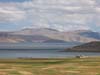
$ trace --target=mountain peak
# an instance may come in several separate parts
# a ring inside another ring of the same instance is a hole
[[[43,28],[41,29],[53,31],[58,31],[58,30],[50,28]]]
[[[50,28],[23,28],[22,31],[29,30],[47,30],[54,31],[58,31],[58,30]]]

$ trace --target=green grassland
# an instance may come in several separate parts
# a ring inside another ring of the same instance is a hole
[[[71,58],[55,59],[0,59],[0,75],[100,75],[100,57],[89,57],[87,58]]]

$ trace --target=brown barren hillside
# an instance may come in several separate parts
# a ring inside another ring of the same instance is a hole
[[[100,41],[97,41],[88,43],[78,46],[77,46],[70,48],[69,48],[64,51],[73,51],[78,52],[76,51],[81,52],[100,52]]]

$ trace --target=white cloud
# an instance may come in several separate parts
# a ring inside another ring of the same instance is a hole
[[[18,3],[12,3],[14,2],[6,4],[0,3],[0,22],[5,21],[15,22],[16,21],[22,21],[24,18],[24,21],[31,21],[32,25],[36,28],[41,27],[45,27],[57,29],[63,31],[61,30],[66,30],[83,29],[87,29],[92,28],[89,26],[91,26],[90,24],[94,21],[95,23],[95,24],[99,25],[100,17],[99,18],[100,14],[100,1],[98,0],[35,0],[31,1],[27,1],[20,3],[16,2]],[[94,19],[94,17],[95,18],[95,22]]]
[[[33,1],[33,16],[36,16],[35,17],[34,19],[33,17],[33,21],[36,17],[38,19],[34,21],[36,22],[32,24],[35,25],[33,24],[37,24],[37,28],[39,23],[40,24],[43,26],[47,24],[48,27],[55,28],[61,30],[68,30],[72,29],[70,30],[77,29],[89,29],[91,25],[88,24],[91,24],[94,18],[97,18],[95,19],[100,20],[98,19],[96,14],[98,13],[99,15],[99,8],[96,7],[97,2],[94,0],[49,0],[51,1],[47,0],[40,0],[36,1],[37,0]],[[95,21],[96,23],[97,25],[97,21]],[[34,15],[39,15],[37,16]],[[42,23],[41,21],[42,19]]]
[[[7,4],[7,5],[3,3],[1,4],[0,2],[0,23],[5,22],[15,22],[20,21],[25,18],[26,14],[25,11],[18,9],[17,6],[11,4]],[[4,5],[5,5],[5,6],[4,7]]]

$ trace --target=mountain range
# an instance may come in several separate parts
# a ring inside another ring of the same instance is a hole
[[[0,33],[0,43],[27,43],[25,42],[31,43],[29,42],[33,43],[35,42],[38,43],[36,42],[43,43],[61,43],[74,42],[85,43],[93,41],[100,41],[100,34],[99,32],[95,32],[90,30],[80,30],[70,31],[62,32],[54,29],[46,28],[37,28],[39,29],[31,28],[27,28],[17,31],[13,31],[9,32],[5,31],[6,32],[2,31]]]

